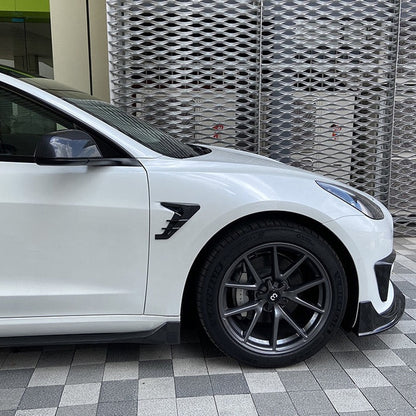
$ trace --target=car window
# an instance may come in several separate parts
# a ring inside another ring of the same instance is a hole
[[[160,130],[154,126],[134,116],[128,114],[124,111],[108,103],[101,101],[94,97],[85,93],[78,91],[49,79],[43,78],[21,78],[24,82],[42,89],[69,102],[94,116],[127,135],[139,143],[163,155],[175,158],[185,158],[198,156],[203,154],[210,153],[209,149],[195,145],[186,144],[175,138],[166,132]]]
[[[22,96],[7,90],[0,89],[0,157],[4,160],[16,157],[29,157],[33,158],[37,143],[41,136],[47,133],[63,129],[74,128],[73,124],[36,103]]]

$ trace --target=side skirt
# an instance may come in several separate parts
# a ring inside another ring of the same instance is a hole
[[[9,337],[0,337],[0,347],[24,346],[43,345],[73,344],[116,343],[132,343],[155,344],[176,344],[180,343],[180,322],[168,322],[155,329],[147,331],[123,333],[97,334],[75,334],[61,335]]]

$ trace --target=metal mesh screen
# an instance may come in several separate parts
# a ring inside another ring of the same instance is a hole
[[[416,88],[409,83],[415,63],[415,0],[331,0],[227,0],[175,0],[107,0],[108,13],[112,93],[114,102],[128,111],[157,125],[184,141],[234,147],[258,153],[297,166],[322,173],[365,190],[389,205],[402,232],[409,232],[415,210],[416,147],[410,141],[413,118],[408,107],[414,112],[414,96],[409,91]]]
[[[388,205],[394,217],[396,231],[401,234],[416,236],[416,111],[416,0],[406,0],[401,2],[400,18],[400,29],[394,115],[394,132],[392,144],[391,171],[391,178]]]

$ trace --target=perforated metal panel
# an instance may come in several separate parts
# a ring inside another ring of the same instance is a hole
[[[108,14],[112,91],[113,101],[131,113],[150,121],[184,141],[234,147],[258,153],[297,166],[322,173],[365,190],[388,204],[400,224],[399,231],[407,233],[414,231],[411,219],[415,214],[416,149],[405,129],[415,129],[408,112],[408,101],[414,112],[415,88],[408,82],[414,76],[415,58],[415,0],[286,0],[282,1],[270,0],[179,0],[173,1],[107,0]]]

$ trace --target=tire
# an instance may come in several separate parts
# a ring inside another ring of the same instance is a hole
[[[218,348],[228,355],[246,364],[261,367],[279,367],[291,365],[309,357],[323,347],[341,324],[347,303],[347,286],[345,273],[337,254],[323,238],[314,231],[294,222],[275,220],[261,220],[233,229],[216,244],[201,267],[197,290],[197,307],[201,322],[207,333]]]

